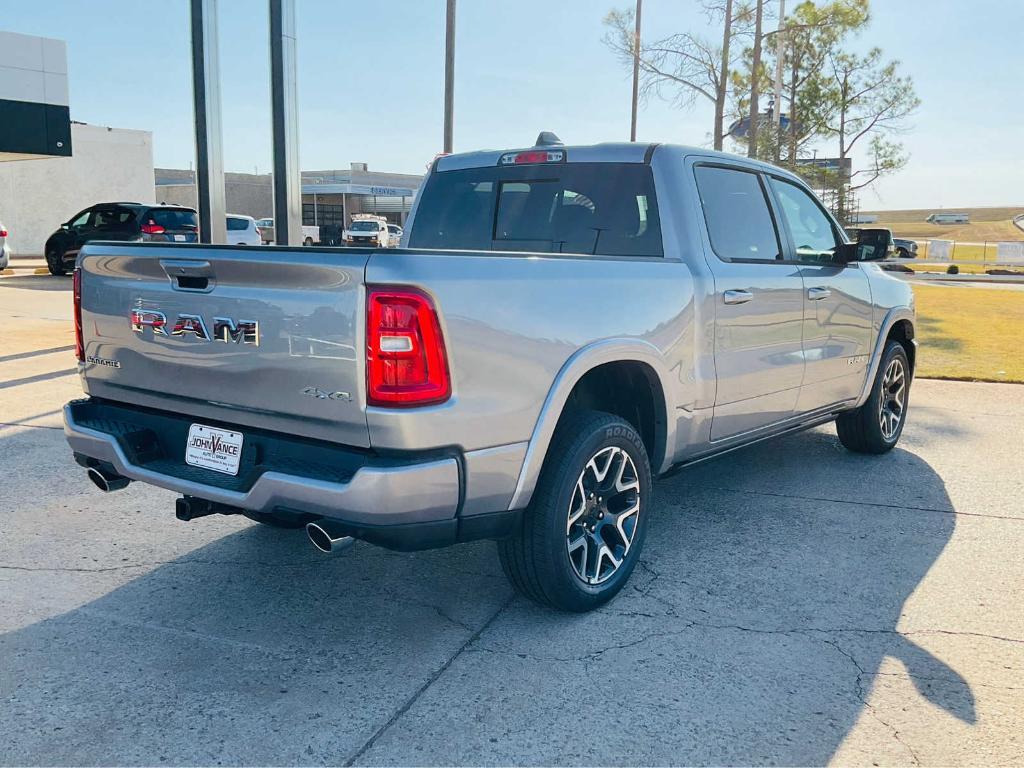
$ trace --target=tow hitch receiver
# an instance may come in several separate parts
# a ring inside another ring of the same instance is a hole
[[[176,500],[176,508],[175,513],[178,520],[185,521],[190,521],[197,518],[215,514],[230,515],[239,514],[243,511],[238,508],[220,504],[192,496],[184,496]]]

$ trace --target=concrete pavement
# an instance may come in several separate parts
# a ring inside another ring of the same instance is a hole
[[[511,595],[489,543],[403,555],[360,544],[338,559],[319,556],[300,533],[271,530],[232,516],[179,523],[173,516],[173,493],[134,484],[120,493],[101,495],[73,462],[60,430],[59,407],[79,393],[70,328],[70,280],[26,275],[0,279],[0,764],[761,764],[1020,764],[1024,755],[1024,491],[1024,386],[920,381],[913,386],[909,423],[899,448],[883,458],[845,453],[830,426],[739,452],[662,481],[641,566],[622,596],[587,617],[552,614]]]

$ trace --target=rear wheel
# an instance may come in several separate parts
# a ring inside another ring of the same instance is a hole
[[[303,243],[304,246],[312,246],[313,244],[313,239],[310,237],[306,237]]]
[[[907,249],[903,248],[898,248],[897,253],[899,258],[911,258],[911,255]]]
[[[641,438],[631,424],[612,414],[586,410],[563,424],[553,440],[536,490],[518,533],[497,543],[503,570],[516,590],[533,601],[567,611],[582,612],[594,609],[611,599],[624,585],[638,561],[645,538],[652,483],[649,461]]]
[[[62,276],[66,274],[66,269],[64,265],[61,251],[55,248],[51,248],[47,252],[45,256],[49,272],[55,276]]]
[[[898,341],[890,340],[886,346],[869,396],[860,408],[841,414],[836,421],[837,433],[842,444],[851,451],[863,453],[879,454],[889,451],[897,444],[906,421],[906,414],[909,403],[910,367],[905,349]]]

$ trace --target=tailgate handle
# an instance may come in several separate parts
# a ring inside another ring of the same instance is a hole
[[[205,292],[212,290],[215,284],[212,266],[209,261],[201,260],[185,260],[161,259],[159,263],[175,289],[182,290]]]

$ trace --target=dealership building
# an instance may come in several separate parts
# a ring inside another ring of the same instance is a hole
[[[344,226],[350,223],[353,214],[371,213],[383,216],[393,223],[403,224],[422,180],[422,176],[371,171],[365,163],[351,163],[348,169],[301,172],[303,224],[322,226]],[[225,173],[226,208],[229,213],[247,215],[258,219],[273,216],[272,178],[270,174]],[[190,170],[157,168],[155,172],[155,195],[157,201],[196,207],[197,203],[195,173]]]

